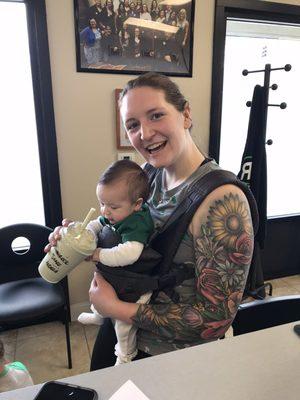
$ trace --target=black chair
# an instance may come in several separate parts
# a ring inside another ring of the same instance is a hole
[[[289,295],[291,296],[272,297],[261,300],[256,300],[248,303],[244,303],[240,305],[235,318],[232,324],[233,334],[235,336],[268,328],[300,320],[300,295]]]
[[[49,283],[39,276],[38,270],[38,266],[41,260],[44,256],[43,248],[48,241],[48,236],[53,231],[49,228],[41,225],[26,223],[21,223],[4,227],[0,229],[0,329],[3,330],[13,329],[53,321],[60,321],[64,323],[66,336],[68,364],[68,368],[72,369],[71,348],[70,343],[69,322],[70,321],[68,287],[67,278],[56,284]],[[17,238],[25,238],[29,241],[28,246],[24,246],[20,245],[12,246],[13,241]]]

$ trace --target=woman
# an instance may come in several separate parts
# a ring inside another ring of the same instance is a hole
[[[126,57],[130,56],[130,38],[131,36],[128,29],[128,25],[125,23],[119,33],[119,38],[120,46],[122,50],[122,56]]]
[[[165,15],[165,11],[161,9],[159,12],[159,16],[157,17],[156,22],[165,23],[166,20]]]
[[[113,0],[106,0],[105,7],[102,12],[101,21],[104,27],[105,27],[103,31],[102,38],[102,43],[103,57],[105,62],[107,62],[112,49],[114,49],[116,42],[116,17],[114,9]]]
[[[84,29],[80,32],[80,40],[83,44],[84,53],[88,67],[98,63],[101,58],[101,32],[97,25],[96,19],[89,19],[89,26]]]
[[[185,9],[181,9],[178,14],[178,15],[177,27],[179,27],[177,34],[179,42],[182,47],[185,47],[187,43],[189,31],[189,23],[187,20],[187,14]]]
[[[178,302],[173,301],[165,292],[161,292],[147,305],[139,305],[119,300],[113,288],[97,273],[90,287],[90,300],[101,314],[109,317],[101,328],[95,343],[91,365],[92,370],[114,365],[115,360],[114,351],[116,339],[110,317],[138,326],[138,359],[211,341],[222,337],[232,322],[241,299],[252,255],[253,235],[250,211],[245,195],[236,185],[221,185],[207,196],[196,212],[174,258],[174,270],[183,264],[190,269],[194,276],[174,288]],[[213,160],[205,158],[193,141],[190,134],[192,123],[190,106],[175,83],[167,77],[152,73],[148,73],[130,81],[122,92],[119,104],[122,118],[128,137],[135,148],[155,169],[155,177],[151,185],[149,205],[154,222],[157,229],[170,217],[182,199],[186,198],[193,183],[202,176],[219,167]],[[58,227],[50,237],[50,242],[46,250],[56,243],[60,228]]]
[[[140,14],[140,18],[142,19],[151,21],[151,16],[149,12],[148,7],[146,4],[143,4],[142,7],[142,12]]]
[[[135,9],[138,16],[139,18],[140,16],[140,15],[142,12],[143,7],[142,6],[142,0],[137,0]]]
[[[136,10],[134,1],[133,3],[132,1],[130,4],[130,9],[128,13],[128,17],[137,18],[139,18],[139,14]]]
[[[132,56],[135,58],[137,58],[141,57],[142,53],[143,45],[143,41],[140,29],[141,28],[135,27],[134,32],[134,36],[133,34],[130,38],[130,48],[132,52]]]
[[[177,16],[175,11],[172,11],[169,18],[167,22],[168,25],[175,26],[176,28],[177,24]]]
[[[115,17],[115,22],[117,33],[118,35],[119,33],[123,27],[124,22],[127,18],[125,8],[124,3],[120,3],[116,14]]]
[[[153,0],[151,4],[150,10],[150,14],[152,19],[152,21],[156,21],[157,17],[158,19],[159,13],[159,9],[158,4],[156,0]]]

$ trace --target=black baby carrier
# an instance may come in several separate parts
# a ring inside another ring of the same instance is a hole
[[[239,187],[247,197],[251,211],[254,234],[256,234],[258,227],[258,215],[255,200],[247,185],[242,182],[232,173],[228,171],[217,169],[208,173],[194,182],[190,189],[187,197],[179,204],[164,225],[156,230],[145,247],[138,261],[131,265],[124,267],[108,267],[98,262],[97,267],[103,276],[115,289],[120,299],[125,301],[136,302],[142,294],[152,291],[155,297],[159,291],[164,291],[175,303],[179,300],[174,288],[186,280],[195,277],[195,270],[187,265],[180,264],[174,265],[173,259],[193,217],[199,206],[209,193],[220,186],[227,184],[232,184]],[[104,248],[110,248],[120,243],[120,236],[108,226],[103,229],[98,241],[98,246]],[[149,177],[150,183],[154,179],[157,169],[146,163],[145,170]],[[253,286],[251,266],[244,294],[251,290]]]

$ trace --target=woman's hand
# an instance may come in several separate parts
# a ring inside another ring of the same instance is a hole
[[[60,232],[63,227],[67,227],[71,223],[74,221],[68,219],[64,219],[62,222],[62,226],[57,226],[54,230],[49,236],[48,238],[49,242],[45,247],[44,250],[45,253],[49,252],[51,248],[56,246],[58,239],[59,241],[61,237]]]
[[[120,300],[117,295],[114,289],[99,273],[95,272],[94,274],[94,278],[91,283],[90,289],[89,291],[90,301],[94,306],[99,313],[104,317],[108,317],[118,319],[129,324],[132,324],[132,317],[136,315],[139,305],[135,303],[128,303]]]
[[[89,291],[90,302],[91,302],[99,313],[104,317],[114,317],[117,310],[118,306],[121,302],[118,297],[113,287],[104,279],[100,273],[94,272],[94,278],[91,283]]]

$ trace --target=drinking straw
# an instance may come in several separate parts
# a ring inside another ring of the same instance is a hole
[[[79,234],[80,235],[86,227],[88,223],[89,223],[94,212],[96,211],[95,208],[91,208],[87,215],[86,216],[82,224],[81,225],[80,231]]]

